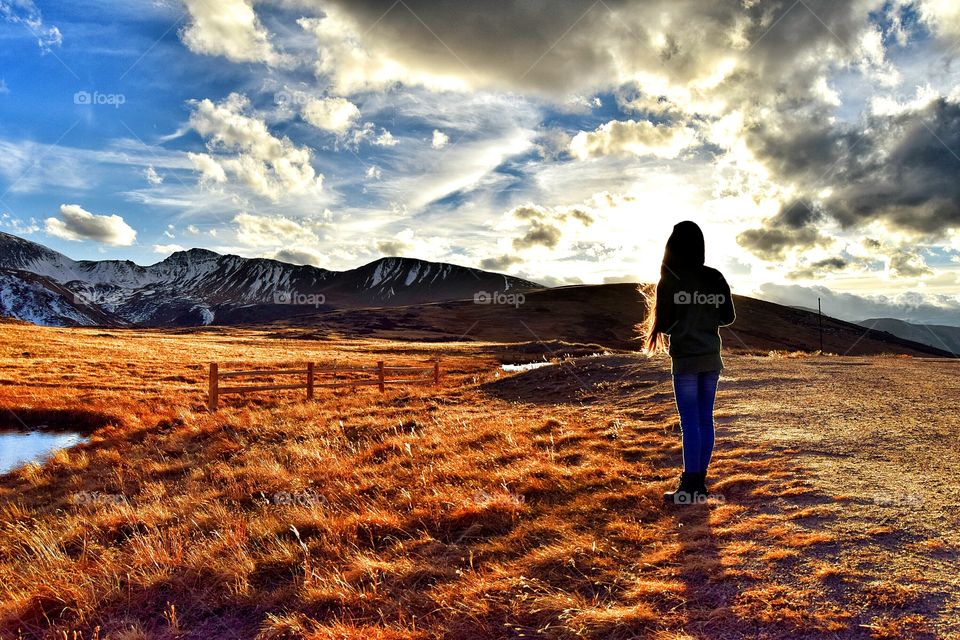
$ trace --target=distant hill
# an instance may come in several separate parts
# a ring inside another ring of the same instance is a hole
[[[865,319],[857,323],[862,326],[888,333],[901,338],[918,342],[949,351],[960,356],[960,327],[955,326],[916,324],[892,318]]]
[[[567,286],[524,292],[524,304],[477,304],[472,299],[388,308],[355,309],[301,316],[273,323],[280,335],[307,337],[344,336],[372,336],[404,340],[431,340],[438,341],[467,339],[503,342],[528,342],[544,344],[550,349],[561,349],[560,343],[592,344],[602,348],[640,349],[633,326],[643,318],[645,303],[635,284],[620,284]],[[725,348],[740,352],[764,354],[774,350],[791,351],[814,351],[820,349],[817,313],[741,296],[734,296],[738,319],[731,328],[721,330]],[[917,356],[950,356],[947,351],[840,320],[823,316],[824,351],[845,355],[902,354]]]
[[[454,265],[400,257],[382,258],[357,268],[340,272],[309,266],[297,266],[274,260],[225,255],[202,249],[175,252],[161,262],[145,267],[129,261],[75,261],[40,244],[0,232],[0,314],[44,325],[186,326],[263,322],[321,310],[376,306],[394,306],[472,297],[478,292],[503,293],[530,290],[542,286],[516,277]]]

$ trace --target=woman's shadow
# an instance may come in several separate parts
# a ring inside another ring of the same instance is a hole
[[[705,503],[671,506],[681,548],[680,555],[679,580],[684,584],[685,612],[686,622],[684,631],[698,637],[709,637],[708,631],[730,620],[730,602],[735,588],[727,578],[722,561],[718,542],[710,524],[710,510],[720,503],[720,496],[709,498]]]

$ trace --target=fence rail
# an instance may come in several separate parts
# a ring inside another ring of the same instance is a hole
[[[210,363],[209,368],[208,395],[208,410],[213,413],[218,409],[220,396],[230,394],[242,394],[266,391],[287,390],[305,390],[307,400],[313,400],[316,387],[329,388],[371,386],[376,385],[381,393],[385,391],[386,384],[431,384],[438,386],[440,382],[440,357],[431,360],[429,366],[386,366],[385,361],[378,361],[376,366],[346,366],[328,365],[320,366],[311,362],[304,368],[257,369],[220,372],[218,363]],[[305,378],[304,382],[284,384],[255,383],[244,386],[221,386],[220,381],[248,377],[294,376],[302,374]],[[346,373],[376,373],[376,378],[342,379],[338,380],[337,375]],[[430,374],[424,377],[410,377],[394,378],[386,377],[388,373],[409,375]],[[317,378],[324,375],[334,377],[332,382],[318,382]]]

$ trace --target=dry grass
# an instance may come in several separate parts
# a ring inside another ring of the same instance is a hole
[[[642,420],[609,404],[556,401],[496,381],[503,347],[478,343],[435,344],[370,341],[279,340],[255,331],[149,332],[45,329],[6,324],[0,344],[0,403],[29,424],[92,430],[90,442],[0,478],[0,637],[167,638],[359,639],[482,638],[778,638],[865,637],[894,637],[897,629],[923,634],[925,622],[910,611],[916,594],[891,582],[876,583],[830,561],[837,541],[817,525],[836,516],[831,504],[799,508],[790,502],[813,496],[813,489],[786,481],[792,474],[777,453],[729,442],[717,451],[715,491],[724,499],[702,507],[674,510],[661,505],[660,494],[672,482],[679,453],[669,395],[654,385]],[[215,416],[203,411],[205,361],[275,362],[311,360],[365,363],[380,356],[400,362],[444,353],[445,387],[324,392],[310,405],[295,394],[229,401]]]

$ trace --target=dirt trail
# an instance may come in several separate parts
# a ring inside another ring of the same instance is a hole
[[[926,595],[925,606],[940,609],[941,633],[960,633],[960,528],[960,482],[956,479],[960,462],[960,361],[943,359],[879,358],[868,357],[779,359],[742,357],[731,358],[721,384],[719,437],[773,444],[793,450],[790,458],[806,481],[825,494],[845,497],[838,517],[822,525],[849,540],[837,560],[877,576],[901,575]]]
[[[955,477],[960,464],[960,360],[889,357],[783,357],[728,355],[717,402],[718,443],[713,482],[723,485],[736,462],[730,458],[732,451],[750,451],[746,457],[776,458],[783,470],[780,479],[763,483],[747,494],[727,496],[728,502],[756,507],[769,516],[772,527],[790,520],[830,542],[808,548],[798,557],[784,559],[772,578],[799,590],[807,584],[797,578],[814,564],[827,592],[861,591],[865,610],[895,607],[907,617],[912,612],[931,623],[925,632],[888,631],[874,637],[960,638],[960,484]],[[570,359],[555,367],[543,368],[497,383],[495,392],[506,397],[535,397],[544,403],[581,403],[608,406],[636,429],[659,424],[672,444],[679,444],[679,432],[667,362],[628,354]],[[663,471],[666,478],[680,462],[679,449]],[[862,638],[878,631],[863,623]],[[629,453],[630,436],[620,444]],[[871,619],[861,611],[860,620]]]

